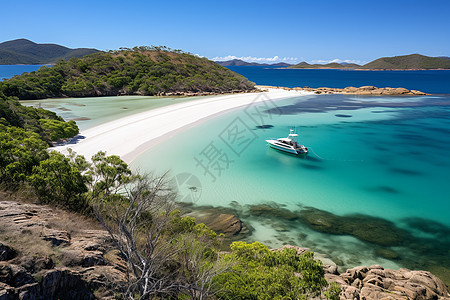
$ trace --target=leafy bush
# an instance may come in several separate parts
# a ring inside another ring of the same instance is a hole
[[[236,261],[236,263],[229,272],[218,275],[215,282],[220,286],[219,298],[224,299],[307,299],[321,294],[323,288],[327,286],[321,262],[313,259],[313,253],[308,252],[298,257],[296,250],[292,249],[285,249],[281,251],[271,251],[264,245],[258,242],[250,244],[243,242],[235,242],[231,244],[232,253],[228,255],[228,259]]]
[[[44,160],[48,157],[48,153],[46,151],[47,143],[42,140],[38,134],[17,127],[11,126],[0,125],[0,183],[3,183],[9,186],[10,188],[25,181],[27,176],[31,175],[34,166],[38,165],[40,161]]]
[[[50,140],[55,141],[62,139],[66,139],[77,135],[79,131],[78,127],[74,121],[65,122],[63,121],[51,119],[40,119],[40,124],[44,131],[44,134],[50,138]]]
[[[5,97],[0,94],[0,124],[10,126],[19,127],[31,132],[34,132],[40,135],[42,139],[49,143],[57,140],[72,137],[79,133],[78,127],[74,121],[64,122],[64,120],[53,112],[40,108],[27,107],[22,105],[15,99],[11,97]]]
[[[70,162],[69,158],[60,153],[52,151],[47,159],[41,161],[37,166],[33,167],[32,175],[29,178],[29,182],[34,188],[41,201],[45,203],[51,203],[69,208],[76,211],[84,211],[87,207],[85,194],[88,190],[86,186],[87,181],[87,177],[82,175],[76,165]]]

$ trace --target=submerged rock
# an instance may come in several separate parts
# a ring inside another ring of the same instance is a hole
[[[421,218],[417,217],[410,217],[403,220],[407,226],[411,228],[428,234],[433,235],[441,239],[446,240],[446,242],[450,242],[450,228],[444,224],[431,220]]]
[[[400,259],[400,255],[395,251],[391,249],[387,248],[376,248],[375,251],[375,255],[379,257],[381,257],[392,260],[396,260]]]
[[[308,208],[301,211],[299,215],[301,221],[313,229],[322,232],[339,235],[351,235],[361,240],[384,246],[390,246],[401,245],[410,236],[406,231],[399,228],[392,223],[386,220],[365,215],[338,216],[325,211],[313,208]]]
[[[294,213],[289,210],[278,206],[267,204],[260,204],[256,205],[250,205],[249,207],[249,211],[250,215],[254,216],[263,217],[282,219],[291,221],[294,220],[298,219],[298,215]]]

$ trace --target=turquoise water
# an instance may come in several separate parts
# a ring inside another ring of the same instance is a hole
[[[450,225],[450,188],[448,184],[450,176],[450,96],[407,97],[357,97],[338,95],[320,95],[299,97],[258,106],[238,109],[185,131],[152,148],[131,164],[142,171],[170,169],[171,175],[180,178],[188,176],[187,184],[179,185],[180,200],[191,202],[198,206],[209,205],[235,208],[243,220],[255,229],[248,239],[262,241],[274,248],[291,242],[324,253],[333,258],[339,257],[341,266],[350,267],[355,265],[380,263],[387,267],[431,268],[428,263],[438,256],[445,267],[449,267],[441,256],[448,255],[448,235],[443,239],[439,233],[411,226],[413,220],[420,220],[427,224],[434,224],[445,231]],[[397,252],[402,259],[389,260],[374,254],[374,245],[348,235],[331,235],[313,230],[305,223],[279,219],[259,218],[248,213],[250,206],[266,203],[296,212],[311,206],[338,215],[361,214],[386,220],[416,236],[425,236],[438,252],[417,262],[422,253],[414,253],[410,241],[403,241],[400,245],[387,248]],[[284,154],[266,146],[265,139],[287,136],[290,126],[295,126],[300,134],[299,141],[310,149],[310,154],[304,158]],[[265,113],[257,116],[249,113],[259,110]]]
[[[36,107],[40,107],[55,112],[66,120],[75,120],[80,130],[82,130],[102,124],[113,120],[160,107],[188,101],[192,101],[205,98],[199,97],[175,97],[137,96],[114,96],[110,97],[67,98],[38,100],[32,100],[20,101],[22,105]]]
[[[388,102],[389,107],[379,107],[371,101],[375,98],[366,98],[374,107],[346,110],[334,109],[318,112],[303,112],[278,115],[274,113],[268,123],[275,127],[268,129],[256,129],[251,119],[241,109],[201,124],[153,148],[137,160],[136,164],[145,165],[147,170],[171,168],[174,173],[189,172],[201,179],[202,191],[198,204],[214,204],[226,205],[232,200],[245,204],[269,200],[273,201],[273,195],[278,195],[276,201],[280,203],[309,205],[341,214],[345,213],[362,212],[397,219],[420,212],[421,216],[434,219],[450,225],[449,212],[450,190],[447,186],[450,161],[450,146],[447,140],[450,134],[448,106],[422,107],[419,114],[416,108],[390,108],[395,100],[415,106],[419,102],[446,98],[421,97],[417,98],[380,99]],[[292,125],[297,125],[301,142],[310,148],[310,155],[303,159],[281,153],[266,147],[265,139],[286,136]],[[237,117],[251,129],[249,135],[253,140],[239,157],[219,136]],[[212,142],[229,157],[228,169],[204,175],[205,171],[195,159]],[[339,95],[326,96],[313,96],[276,102],[279,107],[294,105],[305,107],[308,102],[318,106],[317,101],[325,98],[341,103],[349,98]],[[428,205],[424,208],[424,199],[429,200],[431,196],[435,205]],[[242,187],[242,189],[227,189],[229,185]],[[173,145],[183,145],[183,151]],[[365,98],[356,101],[366,102]]]

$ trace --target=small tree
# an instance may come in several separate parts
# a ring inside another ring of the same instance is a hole
[[[106,228],[120,252],[127,262],[128,270],[128,284],[122,288],[125,298],[134,299],[147,299],[157,297],[163,298],[188,296],[193,298],[204,299],[214,293],[214,289],[211,283],[215,275],[224,271],[226,266],[216,253],[217,235],[203,224],[196,225],[194,218],[182,217],[176,209],[174,200],[176,195],[169,187],[166,174],[159,176],[147,176],[131,175],[120,184],[112,188],[102,176],[93,172],[92,176],[99,176],[98,182],[94,187],[92,204],[94,212],[101,224]],[[112,169],[108,174],[117,174]],[[101,185],[105,190],[98,189]]]
[[[33,167],[32,175],[28,179],[34,188],[40,200],[45,203],[52,203],[57,205],[61,205],[76,211],[81,211],[87,208],[87,204],[85,194],[88,190],[86,184],[88,179],[81,174],[79,169],[72,163],[69,158],[60,153],[54,151],[49,153],[49,157],[40,162],[38,166]]]

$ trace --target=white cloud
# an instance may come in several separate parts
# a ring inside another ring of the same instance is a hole
[[[218,57],[211,58],[211,60],[216,61],[226,61],[236,59],[242,60],[247,62],[270,63],[275,63],[284,62],[294,64],[298,63],[304,60],[303,58],[291,57],[281,57],[277,56],[271,57],[263,57],[243,56],[237,57],[239,56],[229,55],[228,56]],[[340,63],[348,63],[365,64],[366,62],[358,60],[345,59],[345,60],[340,59],[324,60],[321,59],[317,60],[307,61],[312,64],[317,64]]]
[[[332,60],[312,60],[311,63],[318,64],[338,63],[349,63],[362,64],[366,63],[364,61],[354,60],[347,59],[345,60],[338,59],[334,59]]]
[[[232,55],[227,55],[229,56],[219,57],[215,57],[211,59],[214,61],[226,61],[236,59],[242,60],[248,62],[269,63],[275,63],[279,62],[294,63],[298,62],[298,58],[294,57],[284,57],[282,58],[278,56],[270,57],[253,57],[251,56],[239,57]]]

